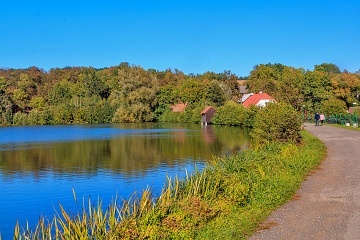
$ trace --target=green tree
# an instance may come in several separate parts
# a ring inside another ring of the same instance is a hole
[[[321,112],[322,112],[327,116],[329,116],[335,114],[342,114],[346,113],[346,109],[347,109],[345,102],[341,100],[332,98],[334,99],[323,101],[321,105]]]
[[[305,74],[303,69],[298,69],[291,67],[284,66],[279,79],[279,93],[274,96],[277,101],[282,101],[290,104],[296,108],[297,109],[298,109],[302,106],[304,101],[304,97],[302,91],[304,84]]]
[[[12,123],[12,117],[13,117],[12,113],[12,109],[14,105],[14,104],[12,101],[12,100],[9,95],[3,92],[1,93],[0,91],[0,124],[3,125],[7,125]]]
[[[21,89],[14,89],[12,93],[12,98],[15,100],[16,104],[22,108],[25,108],[29,101],[29,97],[25,90]]]
[[[174,95],[173,92],[173,86],[169,85],[165,85],[167,86],[161,86],[159,89],[159,90],[156,95],[157,101],[157,106],[155,107],[155,111],[156,119],[166,111],[170,109],[170,105],[174,103],[175,101]]]
[[[305,75],[304,84],[302,90],[302,94],[304,95],[304,99],[306,107],[309,111],[315,111],[316,109],[320,109],[321,102],[329,99],[333,96],[332,91],[332,86],[331,82],[330,77],[327,73],[319,71],[312,72],[307,72]]]
[[[32,108],[41,110],[45,107],[46,103],[44,98],[40,96],[36,96],[38,97],[33,97],[30,101],[30,105]]]
[[[281,102],[279,103],[273,103],[268,105],[260,110],[256,115],[254,121],[253,129],[250,133],[250,135],[253,139],[255,144],[261,145],[271,141],[284,142],[290,141],[297,142],[301,142],[301,137],[300,132],[302,128],[302,122],[301,115],[288,103]]]
[[[176,98],[180,100],[184,103],[186,103],[186,102],[190,104],[198,102],[200,102],[204,95],[205,91],[205,85],[201,82],[197,80],[193,79],[189,79],[185,81],[184,81],[174,90],[174,94]]]
[[[109,100],[112,106],[116,109],[113,121],[116,122],[130,122],[153,121],[155,117],[155,108],[157,105],[158,82],[156,76],[138,67],[131,67],[133,68],[126,67],[126,68],[118,70],[118,83],[112,91]]]
[[[223,91],[218,82],[219,81],[212,80],[211,83],[206,86],[204,97],[206,102],[209,104],[214,105],[215,107],[223,105],[226,99],[225,100],[225,95]]]
[[[56,84],[51,90],[48,95],[48,99],[49,103],[53,105],[57,105],[61,103],[65,103],[69,101],[70,100],[72,96],[71,89],[71,85],[67,80],[63,80],[62,82]]]
[[[68,104],[61,104],[63,105],[59,105],[54,108],[53,117],[53,124],[72,124],[74,120],[74,113],[75,111],[72,105]]]
[[[93,68],[82,68],[82,71],[79,76],[79,80],[77,86],[82,89],[82,90],[87,97],[95,96],[99,96],[106,99],[109,97],[110,93],[110,88],[99,78],[95,69]]]
[[[268,64],[264,65],[260,65],[255,67],[251,73],[247,82],[247,86],[251,92],[255,92],[256,93],[262,91],[267,93],[273,97],[278,101],[283,101],[289,103],[298,109],[303,103],[303,98],[302,90],[304,83],[305,74],[303,69],[298,69],[280,64]]]
[[[314,67],[314,71],[319,71],[324,72],[330,74],[340,74],[341,72],[339,68],[339,67],[334,64],[330,63],[323,63],[319,65],[315,65]]]
[[[27,119],[28,115],[24,113],[18,112],[16,112],[13,117],[13,124],[16,125],[26,125],[28,124]]]
[[[6,92],[9,85],[9,84],[6,79],[2,76],[0,76],[0,94],[4,94]]]
[[[275,67],[271,64],[264,65],[262,64],[254,67],[254,68],[250,73],[250,75],[247,82],[247,88],[248,88],[250,92],[252,92],[256,93],[261,91],[265,92],[269,94],[275,98],[279,95],[280,95],[279,90],[279,82],[280,74],[278,71],[279,67]]]

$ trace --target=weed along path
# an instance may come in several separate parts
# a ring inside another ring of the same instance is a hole
[[[360,131],[355,131],[329,126],[324,126],[316,127],[312,124],[306,124],[304,128],[321,140],[327,146],[327,157],[321,164],[318,169],[308,176],[292,200],[287,203],[275,211],[262,225],[262,229],[256,232],[250,239],[253,240],[264,239],[268,240],[325,239],[329,240],[338,239],[360,239]]]

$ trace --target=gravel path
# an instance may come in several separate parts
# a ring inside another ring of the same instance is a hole
[[[267,240],[324,239],[328,240],[339,239],[360,239],[360,131],[354,131],[328,126],[324,126],[316,127],[312,124],[306,124],[304,128],[321,140],[327,146],[327,157],[313,175],[308,176],[296,194],[294,200],[287,203],[275,211],[263,224],[265,230],[260,230],[249,239],[253,240],[265,239]]]

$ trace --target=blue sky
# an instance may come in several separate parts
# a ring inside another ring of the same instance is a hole
[[[333,63],[343,69],[353,72],[360,70],[360,1],[356,0],[286,0],[224,0],[220,1],[204,0],[125,0],[79,1],[73,0],[0,0],[0,68],[24,68],[35,66],[47,70],[57,67],[74,66],[91,66],[97,68],[114,66],[124,62],[140,66],[146,69],[153,68],[161,71],[169,68],[180,70],[187,74],[210,71],[218,73],[228,70],[240,76],[247,76],[256,64],[281,63],[285,65],[312,70],[315,65],[323,63]]]

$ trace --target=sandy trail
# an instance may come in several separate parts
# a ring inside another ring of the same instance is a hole
[[[308,177],[297,192],[295,200],[289,202],[278,209],[265,221],[264,226],[272,226],[268,229],[260,230],[249,239],[253,240],[264,239],[268,240],[323,239],[329,240],[336,239],[360,239],[360,131],[354,131],[328,126],[324,126],[316,127],[312,124],[306,124],[304,128],[321,140],[327,146],[327,156],[318,169],[314,174]]]

